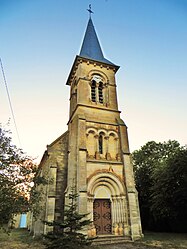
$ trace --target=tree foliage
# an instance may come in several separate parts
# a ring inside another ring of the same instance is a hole
[[[162,231],[174,231],[178,232],[183,231],[183,232],[187,231],[187,150],[176,141],[170,141],[162,143],[157,143],[153,141],[147,143],[138,150],[132,153],[135,173],[136,186],[139,193],[139,198],[141,215],[143,228]]]
[[[29,207],[29,194],[31,189],[33,178],[35,174],[37,168],[32,159],[24,154],[22,150],[13,145],[10,131],[7,130],[0,125],[0,227],[2,227],[6,224],[11,223],[15,214],[21,213],[27,211]]]
[[[33,178],[33,185],[30,191],[29,206],[29,210],[32,214],[32,219],[36,221],[38,219],[39,219],[41,213],[44,207],[43,204],[45,198],[45,193],[44,189],[46,188],[46,185],[50,183],[48,175],[42,176],[40,173],[41,168],[38,168]]]
[[[53,231],[48,233],[45,237],[46,238],[45,245],[46,243],[46,248],[51,249],[74,249],[74,248],[78,249],[83,248],[91,244],[91,239],[88,239],[87,236],[80,232],[80,230],[91,223],[89,219],[86,219],[87,214],[79,214],[77,211],[77,199],[78,195],[72,190],[68,197],[69,199],[69,205],[65,207],[64,214],[64,220],[62,221],[44,222],[48,225],[53,227]]]

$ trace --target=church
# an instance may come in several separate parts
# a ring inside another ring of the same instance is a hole
[[[42,220],[52,221],[62,219],[64,207],[68,196],[74,186],[78,195],[78,213],[87,213],[92,223],[86,230],[89,237],[95,236],[122,236],[130,238],[133,240],[141,237],[142,235],[140,215],[139,211],[138,196],[135,186],[133,168],[129,149],[127,127],[123,120],[120,117],[120,113],[118,106],[115,75],[120,67],[105,58],[96,32],[93,23],[92,18],[90,15],[79,55],[76,56],[67,80],[66,85],[70,87],[70,101],[68,126],[68,130],[48,146],[43,156],[39,166],[39,174],[49,179],[48,185],[43,187],[43,197],[40,217],[36,220],[31,220],[30,229],[35,235],[46,234],[51,228],[44,224]]]

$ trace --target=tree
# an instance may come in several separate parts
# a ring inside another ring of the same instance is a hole
[[[152,200],[151,207],[151,211],[153,214],[158,225],[164,229],[166,229],[167,224],[167,230],[171,231],[180,232],[187,232],[187,150],[182,148],[177,153],[169,158],[165,163],[164,170],[159,173],[155,174],[155,181],[158,184],[154,184],[152,188],[152,194],[151,198]]]
[[[32,215],[32,222],[37,220],[38,219],[39,219],[41,212],[43,208],[43,202],[45,197],[44,190],[45,186],[49,183],[53,181],[51,180],[49,180],[47,175],[45,176],[41,176],[40,173],[41,168],[37,168],[37,169],[32,180],[32,187],[29,192],[29,196],[28,209]]]
[[[170,141],[162,143],[157,143],[153,141],[147,143],[132,154],[135,173],[136,184],[139,194],[140,209],[141,213],[142,223],[144,229],[172,231],[178,231],[174,221],[178,220],[180,211],[180,207],[183,199],[183,210],[185,207],[184,202],[187,191],[186,185],[186,174],[185,174],[187,166],[186,159],[186,150],[176,141]],[[175,195],[175,201],[173,200]]]
[[[69,205],[67,205],[65,210],[64,211],[64,220],[62,221],[45,222],[48,226],[53,226],[53,231],[48,233],[45,237],[46,238],[45,245],[46,243],[46,248],[51,249],[74,249],[74,248],[78,249],[83,248],[91,244],[92,240],[87,238],[87,236],[81,233],[80,230],[91,223],[90,220],[86,219],[87,214],[79,214],[77,211],[77,203],[76,205],[78,195],[75,193],[73,188],[71,194],[70,193],[68,197],[69,199]]]
[[[29,206],[29,193],[31,189],[31,185],[35,173],[37,168],[32,159],[24,154],[23,151],[12,144],[12,139],[10,135],[10,131],[7,130],[0,125],[0,228],[3,227],[9,223],[13,222],[13,218],[15,214],[21,213],[27,211]]]

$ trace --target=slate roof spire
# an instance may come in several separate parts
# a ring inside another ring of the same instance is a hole
[[[92,21],[91,16],[90,16],[85,34],[80,52],[79,56],[86,58],[91,59],[109,64],[115,65],[113,63],[106,59],[105,59],[99,42],[94,26]]]

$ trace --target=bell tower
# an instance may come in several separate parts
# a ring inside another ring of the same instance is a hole
[[[133,170],[129,148],[127,131],[127,127],[120,117],[120,113],[118,106],[115,75],[119,67],[105,58],[102,51],[91,17],[90,16],[88,23],[80,52],[75,59],[66,84],[70,86],[70,105],[68,127],[68,152],[67,175],[67,183],[66,196],[68,195],[72,187],[76,186],[76,190],[79,195],[78,204],[78,211],[81,213],[89,213],[90,219],[94,222],[88,229],[88,235],[92,237],[95,232],[98,235],[116,235],[129,236],[134,239],[142,236],[141,225],[137,194],[135,187]]]

